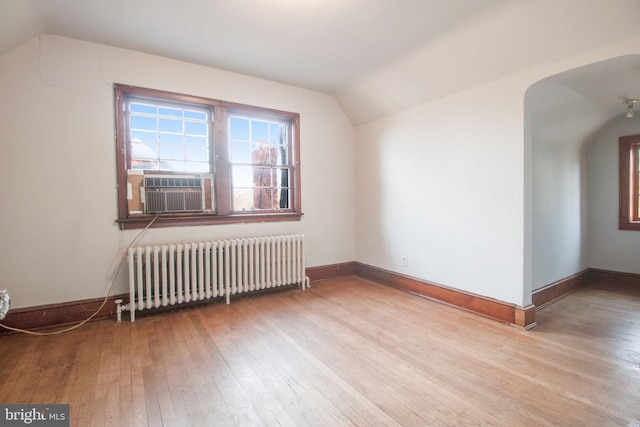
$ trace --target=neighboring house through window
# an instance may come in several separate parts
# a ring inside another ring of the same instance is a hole
[[[628,230],[640,230],[640,135],[620,137],[619,140],[619,229]]]
[[[203,98],[117,84],[115,88],[118,197],[118,222],[123,229],[143,227],[156,217],[153,226],[196,225],[220,223],[298,220],[302,216],[300,202],[299,114]]]

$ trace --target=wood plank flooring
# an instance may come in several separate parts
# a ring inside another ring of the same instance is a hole
[[[70,403],[71,426],[421,426],[425,425],[568,426],[640,426],[640,290],[597,283],[565,298],[537,313],[538,327],[528,332],[353,276],[315,283],[313,288],[232,300],[232,305],[216,304],[139,317],[135,322],[95,321],[67,334],[45,337],[18,335],[0,336],[0,403]]]

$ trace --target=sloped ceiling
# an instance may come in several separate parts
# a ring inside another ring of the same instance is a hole
[[[607,122],[617,116],[625,116],[627,107],[625,100],[640,98],[640,55],[627,55],[587,65],[558,74],[539,81],[528,89],[525,99],[528,113],[537,134],[550,141],[561,141],[580,145],[596,132]],[[640,115],[640,105],[636,103],[634,113]]]
[[[135,50],[254,76],[327,93],[335,97],[355,125],[360,124],[539,65],[640,35],[640,1],[632,0],[305,0],[1,0],[0,5],[0,57],[32,38],[46,33]]]

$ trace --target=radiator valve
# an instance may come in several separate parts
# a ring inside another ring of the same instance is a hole
[[[117,299],[114,301],[117,306],[117,311],[116,309],[117,317],[117,322],[121,322],[121,317],[122,311],[126,310],[124,309],[126,308],[122,306],[123,300],[121,299]]]

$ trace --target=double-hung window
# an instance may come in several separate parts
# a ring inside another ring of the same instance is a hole
[[[630,230],[640,230],[640,135],[620,137],[619,140],[619,229]]]
[[[115,85],[117,178],[118,190],[118,222],[123,229],[144,227],[153,220],[153,226],[198,225],[220,223],[299,220],[301,216],[300,197],[299,114],[203,98],[123,85]]]
[[[287,121],[257,118],[247,115],[231,113],[229,117],[230,145],[230,163],[233,186],[233,206],[235,211],[245,212],[255,210],[289,209],[290,177],[288,122]]]

